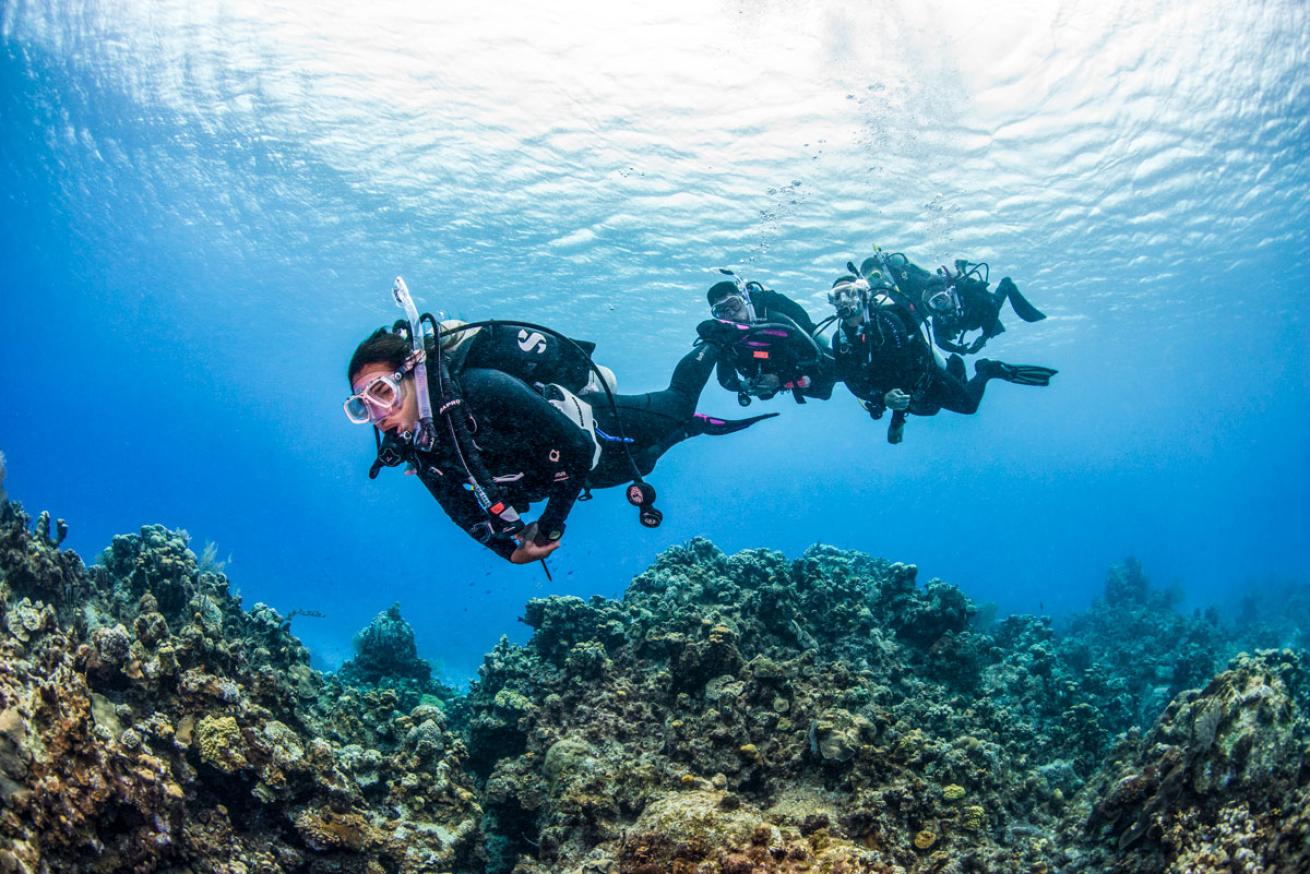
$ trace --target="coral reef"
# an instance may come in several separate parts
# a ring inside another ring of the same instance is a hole
[[[87,569],[73,551],[61,551],[45,523],[34,532],[22,508],[11,502],[0,508],[0,652],[0,871],[402,872],[477,868],[479,810],[463,763],[463,747],[436,706],[397,709],[397,695],[375,690],[343,695],[308,665],[308,655],[276,611],[262,603],[243,611],[223,575],[200,570],[184,534],[149,525],[137,535],[116,537],[97,565]]]
[[[359,689],[389,689],[397,695],[401,709],[410,709],[423,703],[444,707],[455,694],[451,688],[433,679],[430,663],[418,657],[413,629],[403,618],[398,604],[393,604],[389,609],[378,614],[354,639],[355,657],[343,664],[335,677],[341,684]]]
[[[58,543],[65,526],[32,520],[12,501],[0,510],[0,871],[418,872],[615,874],[780,872],[1291,871],[1310,866],[1310,679],[1301,653],[1245,646],[1272,633],[1253,618],[1225,627],[1214,612],[1183,616],[1131,561],[1111,570],[1103,598],[1065,626],[1025,615],[994,623],[958,589],[936,579],[920,585],[915,567],[817,545],[793,560],[763,549],[725,555],[704,539],[668,550],[616,600],[554,596],[529,600],[522,619],[534,632],[521,647],[502,638],[463,697],[435,681],[396,605],[379,615],[355,637],[355,656],[333,675],[314,672],[286,617],[262,603],[244,611],[221,572],[198,564],[184,534],[153,526],[115,540],[91,569]]]
[[[757,549],[727,557],[703,539],[667,552],[635,579],[622,601],[559,597],[531,600],[523,617],[535,634],[522,648],[502,643],[489,655],[461,711],[473,768],[481,781],[488,870],[521,874],[552,871],[961,871],[1158,870],[1164,864],[1203,865],[1213,842],[1186,831],[1189,824],[1233,832],[1231,856],[1246,848],[1265,864],[1289,865],[1301,860],[1308,818],[1278,820],[1260,804],[1271,799],[1293,811],[1308,789],[1300,758],[1306,721],[1297,668],[1283,667],[1277,681],[1249,665],[1300,665],[1295,656],[1268,653],[1241,663],[1198,693],[1181,690],[1205,683],[1234,644],[1212,615],[1181,616],[1168,593],[1154,590],[1132,561],[1110,571],[1104,598],[1060,633],[1045,619],[1013,616],[986,630],[974,621],[979,612],[957,589],[937,580],[918,586],[915,568],[816,546],[794,561]],[[1216,721],[1213,743],[1180,759],[1209,776],[1204,791],[1181,792],[1158,757],[1200,719]],[[1157,781],[1139,795],[1120,789],[1118,771],[1133,766]],[[1244,714],[1257,698],[1278,717],[1272,722]],[[1156,729],[1141,735],[1178,692]],[[1266,834],[1283,843],[1251,849]]]
[[[1112,858],[1114,870],[1131,872],[1221,870],[1310,871],[1310,723],[1303,716],[1310,703],[1310,681],[1303,658],[1289,650],[1266,650],[1255,656],[1241,655],[1201,690],[1190,690],[1176,697],[1144,740],[1121,763],[1104,769],[1091,796],[1099,798],[1088,819],[1087,828],[1110,839],[1099,845],[1114,852],[1093,854],[1085,870],[1102,870]]]

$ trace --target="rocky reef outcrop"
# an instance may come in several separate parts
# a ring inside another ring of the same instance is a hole
[[[219,872],[412,872],[479,867],[478,807],[459,738],[448,729],[442,708],[429,703],[403,710],[391,689],[338,687],[308,666],[308,654],[276,611],[262,603],[244,611],[223,575],[200,570],[183,534],[154,526],[115,539],[98,564],[88,569],[74,552],[60,549],[46,522],[37,526],[12,501],[0,509],[0,753],[0,872],[214,871]]]
[[[1285,865],[1310,834],[1304,822],[1255,813],[1259,800],[1302,801],[1308,779],[1299,764],[1306,721],[1298,656],[1274,652],[1242,661],[1204,686],[1229,647],[1214,615],[1181,616],[1131,562],[1110,572],[1105,598],[1061,635],[1044,619],[1019,616],[982,628],[976,607],[956,588],[937,580],[920,587],[914,567],[817,546],[793,561],[764,550],[727,556],[700,539],[665,553],[616,601],[559,597],[530,601],[523,619],[535,632],[523,648],[503,643],[489,655],[465,705],[471,765],[482,782],[488,864],[496,871],[928,871],[1185,870],[1207,844],[1204,836],[1184,841],[1185,823],[1216,823],[1283,838],[1259,859]],[[1179,762],[1210,775],[1202,793],[1179,789],[1164,743],[1182,744]],[[1150,734],[1138,737],[1175,693],[1194,680],[1205,689],[1180,694]],[[1188,746],[1199,713],[1215,737]],[[1262,701],[1277,718],[1262,721],[1239,700]],[[1227,758],[1213,770],[1224,746],[1237,750],[1241,766]],[[1248,765],[1248,746],[1265,765]]]
[[[1065,627],[1031,615],[994,622],[958,589],[937,579],[921,583],[915,567],[817,545],[793,560],[763,549],[726,555],[702,539],[667,551],[616,600],[556,596],[529,600],[522,618],[534,631],[524,645],[497,644],[464,696],[434,681],[397,606],[381,613],[355,637],[355,657],[333,675],[314,671],[284,616],[262,603],[244,611],[221,573],[199,567],[183,533],[152,526],[116,540],[90,569],[58,543],[66,526],[7,503],[0,516],[0,872],[416,872],[613,874],[783,872],[1293,871],[1310,867],[1310,678],[1303,653],[1244,645],[1294,633],[1248,617],[1225,625],[1213,611],[1185,615],[1130,562],[1111,570],[1103,598]]]

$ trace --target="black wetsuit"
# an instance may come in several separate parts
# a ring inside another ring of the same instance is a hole
[[[750,332],[742,330],[743,337],[733,346],[732,355],[720,358],[716,373],[717,380],[724,389],[746,395],[772,397],[772,393],[761,395],[758,387],[761,376],[770,375],[778,378],[777,390],[790,390],[799,400],[803,397],[830,398],[835,381],[830,359],[807,338],[797,334],[797,328],[806,335],[812,335],[816,326],[803,307],[781,293],[766,289],[752,292],[751,299],[757,325],[768,324],[783,327],[759,328]]]
[[[880,418],[885,409],[885,394],[892,389],[900,389],[912,397],[908,412],[922,416],[934,415],[942,409],[964,414],[976,413],[988,379],[979,375],[966,381],[964,361],[954,354],[946,369],[940,367],[911,315],[900,307],[872,307],[870,320],[853,327],[842,323],[834,335],[833,352],[838,376],[855,396],[865,402],[873,418]]]
[[[584,486],[602,488],[632,480],[632,471],[619,436],[620,429],[604,391],[580,396],[592,406],[602,456],[593,470],[594,444],[592,437],[548,401],[542,391],[501,370],[466,365],[457,377],[471,436],[482,461],[501,491],[500,498],[523,514],[532,502],[548,501],[537,522],[541,531],[560,530]],[[718,347],[702,343],[679,362],[666,390],[634,395],[614,395],[631,456],[643,474],[651,470],[662,453],[681,440],[713,429],[713,424],[695,414],[695,405],[717,359]],[[511,536],[496,529],[465,484],[467,478],[447,432],[438,422],[440,437],[433,453],[409,452],[419,477],[449,516],[464,530],[502,557],[509,558],[518,545]]]
[[[975,272],[967,273],[967,262],[957,261],[956,268],[966,274],[951,279],[960,305],[957,312],[949,314],[930,312],[934,340],[941,349],[960,354],[972,354],[981,350],[988,340],[1006,331],[998,317],[1009,292],[1013,290],[1017,307],[1023,299],[1006,276],[994,292]],[[915,301],[926,302],[931,295],[947,287],[947,279],[941,275],[932,273],[906,260],[898,259],[891,264],[891,272],[902,292]],[[980,335],[968,344],[964,343],[965,334],[980,330]]]

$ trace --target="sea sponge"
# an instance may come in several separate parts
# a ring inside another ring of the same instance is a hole
[[[934,846],[938,839],[938,835],[933,831],[929,829],[923,829],[914,836],[913,842],[915,847],[921,850],[927,850]]]
[[[196,730],[197,739],[201,760],[227,773],[234,773],[248,766],[248,762],[243,752],[244,744],[240,729],[235,719],[230,716],[220,716],[208,715],[199,720]]]

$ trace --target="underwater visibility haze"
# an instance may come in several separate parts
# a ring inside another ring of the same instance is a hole
[[[97,718],[65,738],[123,780],[124,815],[60,849],[0,844],[0,870],[53,870],[96,841],[106,865],[211,864],[260,814],[300,836],[241,842],[244,870],[535,871],[801,870],[802,855],[833,870],[1219,870],[1214,845],[1284,871],[1307,860],[1305,814],[1266,817],[1256,809],[1310,799],[1295,763],[1305,748],[1304,620],[1310,616],[1310,9],[1302,2],[711,3],[625,4],[298,4],[3,0],[0,16],[0,494],[9,659],[61,652]],[[399,468],[369,479],[373,437],[341,415],[350,353],[371,331],[400,317],[390,287],[403,275],[420,308],[451,319],[525,319],[591,342],[625,394],[662,389],[709,314],[705,294],[727,266],[827,318],[829,286],[880,246],[931,269],[967,258],[1011,278],[1047,318],[1026,324],[1007,307],[982,356],[1058,369],[1048,388],[992,381],[976,415],[912,416],[898,446],[840,384],[831,399],[739,401],[711,378],[697,409],[724,418],[779,412],[744,432],[676,444],[651,473],[665,522],[648,530],[615,488],[575,507],[549,568],[511,565],[475,543]],[[44,772],[0,743],[0,808],[38,831],[60,814],[9,792]],[[106,764],[124,750],[159,764],[150,780]],[[26,738],[79,710],[31,706]],[[697,850],[666,838],[714,819]],[[1176,769],[1228,776],[1180,788]],[[191,828],[218,798],[234,815]],[[23,742],[0,710],[0,741]],[[1210,838],[1180,836],[1205,816]],[[0,681],[0,706],[24,699]],[[824,786],[822,811],[802,786]]]

